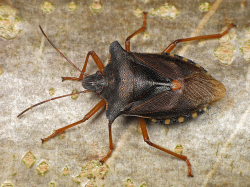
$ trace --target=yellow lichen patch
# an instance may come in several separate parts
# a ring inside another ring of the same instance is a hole
[[[235,47],[231,42],[236,36],[236,34],[234,30],[232,30],[227,34],[223,36],[223,37],[219,39],[220,45],[213,51],[214,56],[218,58],[222,64],[227,65],[228,65],[232,64],[233,60],[234,53]],[[226,27],[221,30],[224,31],[228,28]]]
[[[62,171],[63,176],[66,176],[70,174],[70,170],[69,169],[67,166],[65,166]]]
[[[37,167],[36,169],[40,175],[44,175],[49,169],[49,165],[46,161],[42,161]]]
[[[73,94],[75,95],[71,95],[71,98],[74,100],[78,98],[79,94]],[[77,93],[78,91],[77,90],[73,90],[72,93]]]
[[[77,9],[78,7],[76,3],[72,2],[71,1],[68,5],[68,10],[72,13],[74,13]]]
[[[245,60],[249,61],[250,59],[250,40],[246,40],[248,41],[245,41],[241,49],[241,51],[242,51],[244,55],[243,56]]]
[[[248,61],[250,60],[250,27],[248,28],[246,28],[246,38],[243,39],[242,44],[243,44],[241,48],[240,49],[240,50],[243,54],[244,59]]]
[[[136,130],[138,134],[142,134],[142,132],[140,124],[138,124],[136,128]]]
[[[198,43],[199,46],[202,47],[206,44],[206,41],[204,40],[200,40]]]
[[[199,10],[202,12],[207,12],[210,8],[210,4],[207,2],[203,2],[205,3],[200,3]]]
[[[103,5],[102,5],[100,0],[94,0],[94,1],[90,6],[91,10],[94,14],[98,14],[102,11],[103,7]]]
[[[50,182],[50,185],[48,186],[52,187],[56,187],[56,186],[55,182]]]
[[[128,187],[134,187],[133,181],[131,179],[127,179],[125,182],[125,186]]]
[[[19,25],[18,24],[21,20],[17,15],[16,9],[15,9],[10,6],[6,5],[0,5],[0,37],[7,39],[7,40],[15,38],[15,37],[20,33],[21,29],[19,29]]]
[[[179,145],[176,146],[174,150],[174,152],[178,154],[182,154],[183,150],[183,146],[179,144]]]
[[[36,159],[36,158],[30,150],[29,152],[27,152],[24,156],[21,161],[25,164],[26,168],[29,168],[35,163]]]
[[[45,1],[42,5],[42,10],[46,13],[50,13],[54,10],[54,6],[49,2]]]
[[[146,31],[144,32],[143,33],[143,38],[146,39],[149,37],[149,33]]]
[[[12,187],[14,186],[10,183],[5,183],[0,187]]]
[[[167,133],[169,132],[169,128],[167,126],[165,129],[166,134]]]
[[[134,14],[138,17],[140,17],[142,15],[143,11],[141,9],[137,8],[134,10]]]
[[[175,57],[174,54],[170,54],[171,57]]]
[[[103,180],[107,173],[109,169],[109,168],[106,164],[102,165],[98,160],[89,160],[82,169],[80,174],[73,179],[74,181],[85,185],[86,186],[103,186],[105,181]]]
[[[147,187],[146,183],[144,181],[144,183],[139,186],[141,187]]]
[[[230,32],[222,37],[222,38],[219,39],[219,41],[222,45],[222,43],[226,43],[232,40],[236,35],[235,31],[234,30],[230,30]],[[224,27],[223,31],[225,31],[227,28],[228,27]]]
[[[249,91],[250,87],[250,67],[249,65],[248,70],[246,76],[246,89],[248,89]]]
[[[150,15],[153,16],[157,14],[157,11],[155,9],[151,9],[149,12]]]
[[[250,27],[246,28],[246,38],[249,39],[250,39]]]
[[[214,50],[214,56],[218,58],[220,61],[222,63],[226,65],[230,65],[232,63],[233,59],[233,54],[235,49],[234,44],[233,46],[230,42],[227,42],[223,43]]]
[[[58,135],[59,140],[60,139],[64,139],[65,137],[65,131],[64,131]]]
[[[178,16],[180,12],[179,11],[176,7],[172,5],[168,5],[168,3],[165,3],[165,4],[157,9],[157,13],[160,17],[165,18],[173,19],[177,17]]]
[[[54,95],[55,91],[54,88],[50,88],[49,91],[49,95],[52,95],[50,96]]]
[[[73,181],[77,183],[81,183],[81,176],[79,175],[75,177],[74,176]]]
[[[0,65],[0,74],[1,76],[4,72],[4,71]]]

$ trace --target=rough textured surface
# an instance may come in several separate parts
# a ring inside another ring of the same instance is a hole
[[[87,51],[94,50],[103,62],[107,65],[109,44],[117,39],[124,47],[124,42],[127,37],[142,25],[142,17],[136,16],[135,9],[156,12],[167,1],[140,0],[126,1],[120,0],[102,1],[102,6],[98,5],[98,0],[90,8],[93,1],[75,1],[77,9],[73,11],[69,10],[70,1],[62,0],[55,0],[49,1],[54,9],[48,14],[41,8],[45,1],[12,0],[14,1],[0,1],[3,6],[8,5],[15,9],[18,16],[18,29],[23,29],[13,40],[0,39],[0,86],[0,185],[9,183],[15,186],[48,186],[54,184],[58,186],[85,186],[89,181],[98,186],[100,182],[91,179],[92,174],[79,184],[73,179],[80,174],[88,161],[105,155],[108,150],[108,122],[103,109],[90,120],[73,128],[43,144],[40,139],[48,136],[54,130],[79,120],[101,99],[94,94],[90,93],[83,94],[73,101],[70,97],[54,101],[35,108],[25,114],[20,119],[16,117],[20,112],[33,104],[53,97],[70,93],[74,90],[82,90],[81,84],[77,82],[66,81],[62,83],[61,76],[78,76],[79,72],[69,65],[47,42],[40,31],[38,25],[42,26],[48,36],[63,53],[78,67],[82,68]],[[137,187],[143,184],[149,186],[249,186],[250,180],[250,138],[249,113],[250,109],[249,90],[250,90],[249,41],[250,10],[249,1],[235,0],[219,0],[209,1],[210,9],[206,12],[201,12],[199,8],[201,1],[193,1],[169,0],[168,5],[172,5],[180,12],[171,19],[152,14],[148,16],[146,38],[141,34],[131,41],[131,50],[139,52],[161,52],[175,39],[199,35],[218,33],[222,31],[232,22],[238,25],[237,29],[232,29],[236,36],[229,42],[234,46],[224,53],[233,53],[232,62],[227,66],[220,63],[219,59],[214,56],[214,51],[220,44],[218,40],[200,41],[180,45],[172,52],[186,57],[200,64],[225,85],[227,92],[225,98],[214,105],[207,114],[188,122],[168,126],[147,121],[148,131],[152,141],[173,151],[177,145],[182,145],[184,155],[188,156],[192,166],[194,178],[187,178],[187,167],[185,162],[153,148],[145,143],[138,129],[138,118],[120,116],[113,124],[113,140],[115,148],[113,153],[106,163],[110,167],[101,183],[106,186],[124,186],[130,184]],[[30,168],[25,166],[22,159],[30,150],[36,161]],[[49,169],[43,176],[38,173],[37,168],[43,161],[47,163]],[[91,58],[87,68],[88,74],[97,71],[96,66]],[[51,89],[55,93],[51,97]],[[93,11],[93,7],[99,10]]]

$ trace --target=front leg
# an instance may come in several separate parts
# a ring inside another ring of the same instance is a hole
[[[88,62],[89,56],[91,55],[97,66],[102,74],[104,74],[103,70],[104,66],[100,59],[94,51],[89,51],[87,54],[85,62],[83,67],[82,72],[78,78],[76,77],[62,77],[62,81],[67,80],[72,80],[79,81],[83,79],[84,72],[86,71],[86,67]]]
[[[55,132],[46,138],[42,139],[42,143],[43,143],[48,140],[55,136],[72,127],[84,122],[94,115],[97,112],[106,104],[106,102],[103,98],[96,106],[85,115],[83,119],[71,124],[56,130],[55,131]]]

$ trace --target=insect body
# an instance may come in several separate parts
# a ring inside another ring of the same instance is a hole
[[[182,122],[192,118],[192,112],[198,111],[223,98],[226,92],[224,85],[212,77],[208,72],[198,65],[191,61],[176,55],[172,55],[164,53],[160,54],[149,54],[129,52],[123,49],[117,41],[110,44],[110,62],[103,70],[104,74],[99,73],[88,76],[83,79],[83,87],[88,90],[99,92],[108,104],[107,106],[106,115],[109,121],[114,121],[120,115],[136,116],[146,118],[150,118],[157,121],[167,123],[169,118],[169,123],[174,123],[173,119],[177,118],[176,122]]]
[[[193,176],[191,172],[191,165],[186,156],[177,154],[159,146],[151,142],[149,138],[144,120],[144,118],[148,118],[153,121],[167,124],[185,121],[196,117],[208,109],[211,104],[223,98],[226,92],[224,85],[215,79],[204,69],[192,61],[177,55],[173,55],[169,54],[179,42],[183,42],[201,39],[208,39],[219,38],[226,34],[234,24],[231,24],[228,29],[221,34],[209,35],[195,37],[176,40],[167,47],[162,53],[158,54],[135,53],[130,51],[130,39],[135,35],[145,30],[146,26],[146,12],[144,16],[143,26],[133,34],[128,37],[125,43],[125,51],[117,41],[111,43],[109,61],[108,65],[105,68],[101,61],[94,51],[90,51],[87,55],[85,63],[82,70],[79,69],[60,52],[48,38],[40,27],[44,35],[55,49],[70,63],[82,73],[78,78],[74,77],[63,77],[63,80],[73,80],[82,81],[82,85],[86,90],[78,93],[94,92],[103,98],[83,119],[67,126],[57,130],[50,136],[41,140],[44,142],[67,129],[87,120],[106,104],[106,116],[108,120],[110,149],[106,156],[100,160],[103,162],[111,155],[113,148],[111,126],[115,119],[120,115],[135,116],[139,116],[143,137],[145,142],[154,147],[181,159],[187,162],[189,176]],[[84,74],[90,54],[92,56],[99,69],[95,74],[88,76]],[[23,111],[18,117],[31,108],[40,104],[65,96],[59,96],[39,103]]]

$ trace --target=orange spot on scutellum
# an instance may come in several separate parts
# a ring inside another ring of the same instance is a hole
[[[171,87],[173,91],[176,90],[180,89],[181,87],[181,83],[179,81],[175,80],[173,80],[172,85],[172,87]]]

